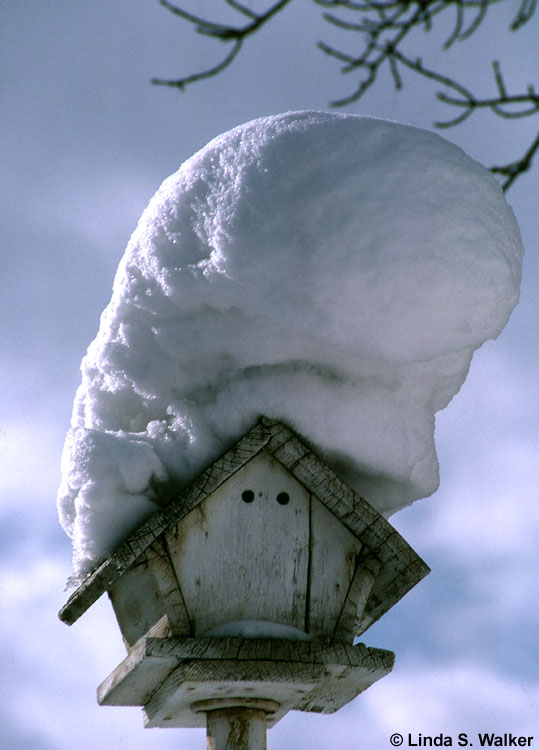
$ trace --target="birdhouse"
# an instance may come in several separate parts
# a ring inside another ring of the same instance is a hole
[[[146,727],[194,727],[217,721],[224,710],[240,709],[269,727],[292,709],[327,713],[335,711],[392,669],[394,653],[352,642],[430,571],[425,564],[397,532],[372,506],[341,481],[311,450],[306,443],[284,425],[265,418],[191,484],[140,526],[83,582],[60,612],[60,618],[70,625],[106,590],[109,594],[129,655],[98,688],[98,701],[106,705],[143,705]]]

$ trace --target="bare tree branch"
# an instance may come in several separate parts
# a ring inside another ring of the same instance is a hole
[[[237,10],[244,15],[253,19],[257,19],[257,14],[253,11],[247,8],[236,0],[225,0],[226,3],[231,7]]]
[[[356,57],[323,43],[318,45],[323,52],[343,63],[341,73],[348,74],[355,70],[364,72],[355,90],[348,96],[332,102],[332,106],[346,106],[360,99],[376,82],[379,69],[388,64],[396,89],[403,89],[403,79],[398,66],[403,66],[419,75],[442,85],[446,89],[435,93],[438,100],[461,110],[455,117],[434,123],[436,127],[445,128],[459,125],[477,111],[487,109],[497,116],[507,119],[515,119],[539,115],[539,96],[531,83],[525,93],[509,94],[498,61],[492,63],[497,96],[478,97],[461,83],[437,71],[426,67],[420,58],[413,59],[403,51],[401,45],[411,30],[420,25],[432,25],[433,18],[452,4],[456,12],[454,29],[444,45],[446,49],[457,41],[462,41],[473,34],[485,18],[489,6],[499,0],[422,0],[352,3],[341,0],[315,0],[316,4],[328,7],[371,12],[358,22],[325,13],[325,20],[345,31],[353,31],[363,36],[363,46],[360,54]],[[501,185],[505,191],[511,186],[517,177],[529,169],[538,147],[536,141],[521,159],[504,166],[493,167],[492,172],[508,177]],[[519,28],[531,19],[538,0],[523,0],[517,16],[510,29]],[[470,12],[474,13],[471,20],[465,15]]]
[[[511,26],[511,30],[516,30],[527,23],[533,15],[536,9],[537,5],[537,0],[522,0],[519,12],[515,18]]]
[[[455,14],[452,30],[443,45],[443,50],[470,38],[483,22],[490,8],[504,0],[312,0],[313,4],[324,9],[322,15],[326,22],[341,30],[345,36],[351,32],[360,40],[359,51],[355,53],[339,49],[323,41],[317,43],[321,51],[341,64],[341,73],[359,76],[355,89],[348,95],[331,102],[331,106],[342,107],[358,101],[377,81],[378,73],[387,66],[397,90],[404,88],[403,70],[407,70],[440,85],[442,89],[435,92],[436,99],[456,110],[456,116],[433,123],[438,128],[454,127],[465,121],[477,111],[486,110],[504,119],[517,119],[539,115],[539,95],[531,83],[524,93],[509,93],[498,60],[492,63],[496,95],[477,97],[468,87],[439,71],[426,67],[421,58],[411,56],[402,48],[413,29],[420,28],[430,32],[438,15],[451,11]],[[293,0],[279,0],[262,12],[256,12],[239,0],[223,0],[224,4],[248,21],[238,26],[227,25],[200,17],[166,0],[160,0],[161,5],[194,28],[196,32],[230,45],[230,51],[216,64],[196,73],[177,79],[153,79],[153,83],[183,90],[188,84],[217,75],[231,64],[241,50],[244,40],[252,35]],[[506,191],[519,175],[529,170],[539,147],[539,135],[521,158],[506,165],[491,167],[494,173],[506,178],[501,185]],[[537,8],[538,0],[523,0],[508,30],[515,31],[530,22]]]
[[[482,99],[477,98],[466,88],[449,78],[441,75],[424,67],[421,59],[411,60],[401,53],[392,49],[388,54],[409,68],[423,76],[439,82],[459,93],[461,98],[442,92],[436,92],[437,98],[443,102],[464,109],[462,113],[455,118],[448,121],[435,123],[436,127],[444,128],[451,127],[461,123],[477,110],[488,108],[499,116],[508,119],[519,118],[539,114],[539,94],[536,94],[532,86],[529,86],[526,94],[508,95],[505,86],[498,61],[493,62],[494,73],[500,96]],[[523,109],[513,110],[506,107],[523,104],[528,105]]]
[[[504,175],[508,178],[501,184],[504,191],[508,190],[516,178],[531,168],[533,158],[539,149],[539,131],[536,137],[522,158],[519,160],[503,166],[495,166],[491,167],[491,171],[496,174]]]
[[[271,6],[263,13],[257,14],[236,0],[225,0],[226,4],[250,19],[250,23],[240,27],[229,26],[209,21],[189,13],[165,0],[160,0],[160,4],[175,15],[192,24],[198,33],[226,42],[232,43],[232,49],[220,62],[198,73],[177,79],[164,79],[156,78],[152,79],[152,84],[173,87],[183,90],[188,84],[215,76],[230,65],[239,52],[245,39],[256,32],[267,22],[287,5],[292,0],[280,0]]]

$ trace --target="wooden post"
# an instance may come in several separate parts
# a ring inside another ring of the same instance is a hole
[[[207,727],[207,750],[266,750],[266,714],[260,710],[246,708],[215,709],[206,713]]]
[[[241,698],[239,699],[215,699],[199,701],[192,705],[192,710],[198,713],[202,712],[206,714],[207,741],[207,750],[266,750],[266,716],[278,710],[279,704],[273,700]]]

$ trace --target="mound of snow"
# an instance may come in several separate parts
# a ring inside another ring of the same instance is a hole
[[[230,622],[213,628],[204,634],[204,637],[214,637],[218,638],[229,637],[259,638],[280,639],[298,641],[308,641],[312,640],[311,636],[303,631],[291,626],[266,621],[240,620],[241,621]]]
[[[409,126],[351,115],[299,112],[252,121],[214,139],[163,183],[141,218],[118,269],[111,300],[102,317],[100,330],[82,363],[82,383],[76,395],[72,425],[66,441],[59,501],[60,520],[73,540],[75,573],[83,576],[155,507],[154,487],[169,478],[184,485],[253,425],[259,414],[282,420],[309,439],[328,463],[378,509],[388,514],[434,491],[438,485],[438,466],[434,443],[434,414],[444,408],[463,383],[475,348],[501,331],[518,299],[522,250],[519,229],[498,185],[488,171],[442,137]]]

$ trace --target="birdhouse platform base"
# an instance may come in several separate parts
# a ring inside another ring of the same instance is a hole
[[[146,727],[205,727],[211,712],[235,708],[264,711],[268,728],[273,726],[290,710],[333,713],[392,670],[394,659],[392,652],[358,644],[354,646],[337,643],[329,645],[319,642],[233,637],[215,638],[143,637],[131,648],[127,657],[98,688],[98,703],[106,705],[143,705]]]

